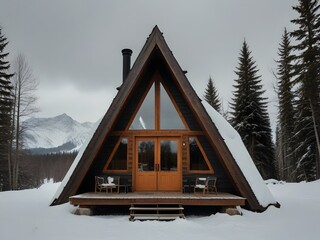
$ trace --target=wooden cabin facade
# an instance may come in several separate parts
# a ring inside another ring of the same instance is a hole
[[[53,205],[64,203],[70,199],[73,204],[88,205],[83,194],[94,192],[95,184],[95,176],[119,176],[122,185],[130,187],[129,191],[133,193],[162,193],[165,197],[177,193],[181,194],[192,193],[196,176],[215,176],[217,180],[217,188],[219,193],[223,193],[234,197],[234,202],[228,202],[228,198],[210,196],[217,201],[207,201],[202,203],[194,199],[184,197],[186,204],[195,205],[244,205],[251,210],[262,211],[267,207],[262,206],[246,178],[234,159],[218,130],[202,104],[170,50],[157,26],[153,30],[131,69],[130,64],[131,50],[123,49],[124,61],[124,79],[119,91],[85,149],[79,154],[72,168],[68,173],[52,204]],[[127,204],[136,200],[138,195],[121,195],[128,196],[121,199],[114,194],[109,194],[109,200],[99,200],[96,205],[120,204]],[[79,198],[71,197],[80,194]],[[181,196],[180,202],[184,201]]]

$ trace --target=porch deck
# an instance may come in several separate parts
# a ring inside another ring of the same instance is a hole
[[[108,193],[102,192],[96,193],[85,193],[69,197],[69,200],[72,205],[86,206],[107,205],[129,205],[137,203],[141,204],[146,203],[146,204],[169,203],[179,203],[183,205],[198,206],[241,206],[245,205],[246,199],[229,193],[224,193],[220,192],[216,194],[189,193],[167,192],[144,192],[122,193]]]

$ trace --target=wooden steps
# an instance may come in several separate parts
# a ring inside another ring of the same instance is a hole
[[[185,218],[183,211],[184,209],[181,203],[159,203],[155,204],[137,203],[131,205],[132,206],[128,209],[130,210],[130,215],[129,219],[130,221],[141,220],[173,220],[177,218]]]

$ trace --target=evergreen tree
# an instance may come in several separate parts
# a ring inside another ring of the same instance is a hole
[[[231,105],[232,111],[231,123],[239,133],[255,164],[264,179],[276,177],[274,155],[274,150],[271,133],[270,120],[267,111],[267,99],[262,96],[265,92],[262,88],[261,81],[261,76],[257,75],[258,70],[252,57],[246,42],[245,40],[240,53],[239,64],[235,72],[238,76],[236,80],[233,102]]]
[[[295,127],[295,135],[297,143],[296,149],[297,161],[296,171],[299,180],[312,180],[316,178],[320,178],[320,145],[319,141],[320,129],[320,24],[319,5],[318,0],[299,0],[298,5],[292,8],[300,15],[291,22],[297,25],[297,29],[291,33],[297,43],[294,47],[296,60],[295,67],[297,89],[297,123]]]
[[[295,158],[293,153],[294,149],[294,140],[293,136],[294,130],[294,108],[293,106],[294,96],[292,92],[292,87],[293,69],[292,65],[293,59],[292,53],[292,48],[290,45],[290,38],[289,34],[285,28],[278,54],[279,56],[277,71],[277,75],[278,83],[277,81],[279,103],[278,124],[279,124],[277,134],[278,132],[277,141],[277,159],[279,166],[279,170],[280,176],[282,180],[290,181],[294,180],[294,176],[291,174],[294,172],[295,164]]]
[[[11,122],[12,106],[13,102],[11,93],[12,87],[10,79],[13,75],[8,73],[10,65],[6,58],[9,55],[3,51],[8,43],[7,39],[2,34],[2,29],[0,25],[0,184],[3,188],[5,190],[9,188],[9,175],[8,177],[10,165],[9,156],[9,151],[11,135]]]
[[[222,108],[221,105],[221,101],[219,97],[218,93],[211,77],[209,77],[209,78],[206,89],[205,88],[205,93],[204,97],[205,99],[216,111],[221,112]]]

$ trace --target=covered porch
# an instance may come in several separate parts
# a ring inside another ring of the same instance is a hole
[[[191,193],[169,192],[137,192],[123,193],[89,192],[69,197],[69,200],[72,205],[77,206],[84,207],[110,205],[127,205],[129,206],[133,204],[165,204],[178,203],[185,206],[216,206],[225,207],[244,206],[247,199],[232,194],[223,192],[203,194],[201,193]]]

